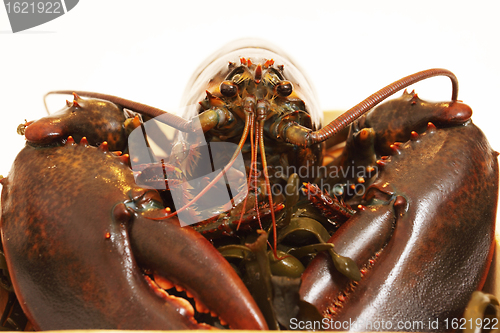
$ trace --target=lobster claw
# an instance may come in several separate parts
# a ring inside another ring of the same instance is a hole
[[[426,132],[402,145],[399,153],[388,158],[377,179],[368,189],[364,197],[368,205],[348,220],[330,239],[340,255],[351,257],[361,269],[363,276],[359,282],[351,282],[334,270],[326,255],[318,255],[304,272],[300,293],[301,298],[317,307],[324,317],[333,319],[333,323],[349,323],[341,328],[357,331],[387,330],[440,331],[452,329],[446,322],[461,316],[472,292],[482,287],[492,258],[498,185],[498,169],[497,154],[491,149],[482,132],[470,122],[460,126],[437,129],[432,125]],[[339,327],[324,327],[331,330]]]
[[[187,290],[197,302],[201,302],[201,307],[205,307],[214,312],[232,328],[244,328],[267,329],[266,323],[244,284],[230,265],[210,243],[201,235],[189,227],[180,227],[176,218],[162,221],[156,221],[146,218],[141,218],[133,223],[130,229],[131,246],[135,257],[141,266],[170,281],[175,285]]]
[[[154,273],[182,286],[207,308],[216,314],[232,328],[267,329],[266,324],[252,297],[232,268],[207,240],[189,228],[181,228],[176,220],[154,221],[143,215],[166,210],[157,208],[161,200],[158,192],[136,187],[131,169],[113,155],[84,143],[78,144],[68,138],[68,144],[58,147],[32,147],[28,144],[17,156],[10,174],[2,180],[2,241],[9,270],[15,291],[23,310],[36,329],[204,329],[208,326],[194,321],[192,306],[185,300],[169,295],[157,286],[145,272],[149,269]]]
[[[374,261],[382,248],[390,239],[396,219],[392,202],[388,204],[368,207],[351,217],[327,242],[335,244],[336,252],[343,256],[350,257],[359,267],[363,267],[361,271],[363,278],[367,271],[366,264]],[[356,283],[350,280],[336,269],[332,261],[327,253],[319,253],[303,274],[300,292],[301,299],[316,306],[320,313],[331,315],[342,308],[345,298],[345,292]]]

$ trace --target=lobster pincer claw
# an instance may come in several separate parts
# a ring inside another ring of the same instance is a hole
[[[86,140],[77,145],[71,137],[64,146],[33,147],[28,144],[18,155],[8,176],[2,179],[2,198],[1,227],[3,248],[15,292],[24,312],[37,330],[66,329],[205,329],[207,324],[198,324],[192,316],[193,310],[188,301],[169,295],[157,286],[151,278],[147,268],[180,284],[205,306],[218,315],[233,328],[267,329],[265,321],[247,290],[232,268],[207,240],[190,229],[179,227],[175,221],[153,221],[143,216],[150,212],[163,211],[159,194],[154,190],[140,188],[135,185],[132,171],[121,159],[103,149],[88,146]],[[239,313],[219,308],[231,303]],[[208,291],[217,292],[214,301],[207,296]],[[151,262],[144,259],[150,252],[154,255]],[[204,274],[219,278],[203,280]],[[142,262],[149,267],[141,267]]]
[[[140,266],[153,271],[155,276],[159,277],[160,284],[164,283],[165,279],[177,287],[187,291],[195,301],[197,309],[204,308],[215,313],[232,328],[241,328],[268,329],[261,313],[247,289],[232,267],[208,241],[200,234],[189,227],[181,227],[176,217],[165,220],[157,221],[145,218],[134,221],[130,228],[130,237],[132,250]]]
[[[438,129],[431,124],[425,133],[401,145],[399,153],[388,158],[377,179],[365,193],[366,207],[348,220],[329,240],[335,244],[337,252],[356,261],[364,277],[358,282],[351,282],[344,278],[338,279],[326,256],[317,256],[304,273],[300,293],[302,299],[316,306],[323,316],[335,322],[350,322],[347,329],[355,331],[385,330],[424,331],[451,331],[449,323],[452,319],[461,317],[472,292],[482,287],[492,259],[498,185],[498,167],[497,154],[491,149],[482,132],[469,121],[463,125]],[[376,231],[370,236],[366,236],[367,227]]]

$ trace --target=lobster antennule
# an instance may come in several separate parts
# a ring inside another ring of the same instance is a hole
[[[254,157],[255,150],[254,139],[254,117],[250,117],[250,113],[246,112],[246,119],[245,124],[248,124],[250,133],[251,160],[249,173],[247,185],[250,189],[253,178],[255,162],[256,162],[256,154]],[[243,204],[243,208],[241,212],[240,217],[237,228],[238,231],[243,220],[244,215],[246,208],[248,198],[248,194],[244,200]],[[258,208],[256,205],[256,211],[259,224],[262,229],[262,227]]]
[[[264,137],[264,130],[265,116],[267,113],[267,103],[259,101],[257,109],[259,120],[257,128],[257,132],[259,136],[259,141],[258,141],[261,157],[265,183],[266,189],[268,195],[268,199],[271,211],[272,224],[273,228],[273,253],[275,258],[278,258],[277,249],[277,238],[276,221],[273,202],[272,195],[271,187],[269,177],[266,156],[265,152]]]

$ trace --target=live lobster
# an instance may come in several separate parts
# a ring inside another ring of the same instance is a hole
[[[461,316],[470,295],[483,284],[493,253],[493,240],[498,192],[498,154],[492,150],[482,132],[471,122],[472,109],[457,100],[458,84],[453,73],[438,68],[413,74],[383,88],[323,128],[310,85],[289,59],[267,46],[242,45],[240,41],[214,55],[188,85],[187,120],[148,106],[100,93],[58,91],[53,93],[74,93],[74,101],[59,113],[19,126],[28,143],[16,159],[9,175],[3,179],[1,225],[3,250],[12,285],[22,310],[36,329],[97,328],[146,329],[174,329],[207,328],[194,320],[194,304],[197,320],[207,312],[221,319],[216,325],[242,329],[292,328],[292,321],[313,322],[324,319],[352,323],[346,330],[367,330],[361,323],[391,321],[386,330],[402,329],[391,324],[409,318],[424,322],[436,319],[439,327],[423,326],[417,330],[443,330],[447,320]],[[446,75],[452,80],[452,101],[439,103],[424,102],[413,92],[373,108],[388,96],[416,82],[437,75]],[[178,142],[163,146],[173,152],[159,157],[143,137],[153,118],[180,131]],[[323,167],[324,142],[350,127],[342,156]],[[306,168],[304,193],[314,204],[298,199],[298,178],[292,172]],[[366,172],[353,176],[329,172],[355,166]],[[214,196],[231,189],[229,202],[212,204]],[[202,157],[206,150],[212,159],[209,178]],[[185,184],[189,185],[176,201],[174,191]],[[289,184],[294,193],[272,192],[276,188],[287,189]],[[299,260],[291,254],[310,251]],[[289,270],[280,266],[293,265],[293,274]],[[445,234],[454,242],[442,241]],[[180,223],[197,225],[181,228]],[[458,276],[449,279],[450,270]]]

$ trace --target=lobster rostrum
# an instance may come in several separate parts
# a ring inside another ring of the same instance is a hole
[[[325,318],[367,320],[392,319],[409,316],[445,319],[461,315],[469,295],[483,283],[491,259],[498,185],[498,160],[480,131],[472,124],[470,107],[457,101],[458,83],[452,72],[436,68],[405,77],[375,93],[323,128],[312,89],[303,75],[286,56],[268,46],[249,47],[246,41],[228,46],[207,61],[188,84],[185,100],[188,120],[143,104],[113,96],[90,92],[56,91],[51,93],[74,93],[75,100],[59,113],[21,126],[28,144],[18,156],[10,174],[2,180],[2,240],[12,282],[23,309],[36,328],[195,328],[192,316],[178,315],[192,310],[186,302],[165,293],[174,283],[194,297],[197,312],[215,312],[232,328],[260,329],[290,327],[290,319],[317,320],[318,313]],[[239,259],[229,264],[205,238],[188,227],[181,228],[176,215],[187,210],[194,217],[212,188],[230,188],[219,180],[246,175],[237,187],[248,189],[231,197],[229,205],[212,208],[213,216],[194,227],[212,242],[226,258]],[[144,121],[153,117],[179,131],[178,142],[169,145],[171,157],[159,158],[146,147],[147,154],[137,153],[134,132],[145,132],[146,124],[134,112],[141,114]],[[429,103],[405,92],[401,98],[384,104],[363,115],[388,96],[416,82],[437,75],[449,76],[453,85],[451,102]],[[188,142],[214,147],[219,142],[231,143],[233,148],[210,180],[202,177],[206,170]],[[350,126],[350,132],[341,157],[322,169],[324,142]],[[187,178],[199,179],[200,192],[185,195],[181,206],[173,204],[168,192]],[[108,139],[116,150],[130,150],[131,161],[121,157],[135,172],[111,155],[89,145],[106,147]],[[368,171],[362,176],[330,176],[329,168],[345,168],[354,164]],[[294,171],[306,168],[304,192],[316,207],[299,200],[297,191],[299,180]],[[438,239],[454,228],[456,244],[447,244]],[[21,196],[35,203],[32,210],[19,209]],[[265,228],[272,238],[272,255],[267,256],[267,233],[253,229]],[[481,206],[479,214],[472,214],[462,207],[467,204]],[[360,184],[369,189],[364,193],[347,193]],[[239,156],[243,156],[244,169],[232,170]],[[404,290],[404,297],[391,297],[391,288]],[[76,268],[65,275],[53,270],[68,266]],[[290,184],[295,193],[275,193],[274,188],[287,189]],[[313,182],[332,185],[325,194]],[[420,164],[435,171],[421,177]],[[97,109],[95,121],[80,120]],[[91,160],[97,166],[91,172],[82,166]],[[442,276],[449,271],[458,272],[458,280]],[[45,191],[47,185],[60,184],[49,196]],[[124,295],[121,302],[108,301],[116,294]],[[313,235],[319,244],[314,244],[303,234]],[[281,269],[289,276],[277,282]],[[93,207],[97,218],[89,217],[89,207]],[[132,306],[124,310],[125,300],[131,300]],[[282,266],[294,266],[292,275]],[[238,230],[244,222],[254,226]],[[424,291],[410,288],[420,283]],[[78,241],[79,234],[90,235]],[[71,136],[82,142],[77,146]],[[445,298],[459,290],[449,301]]]

